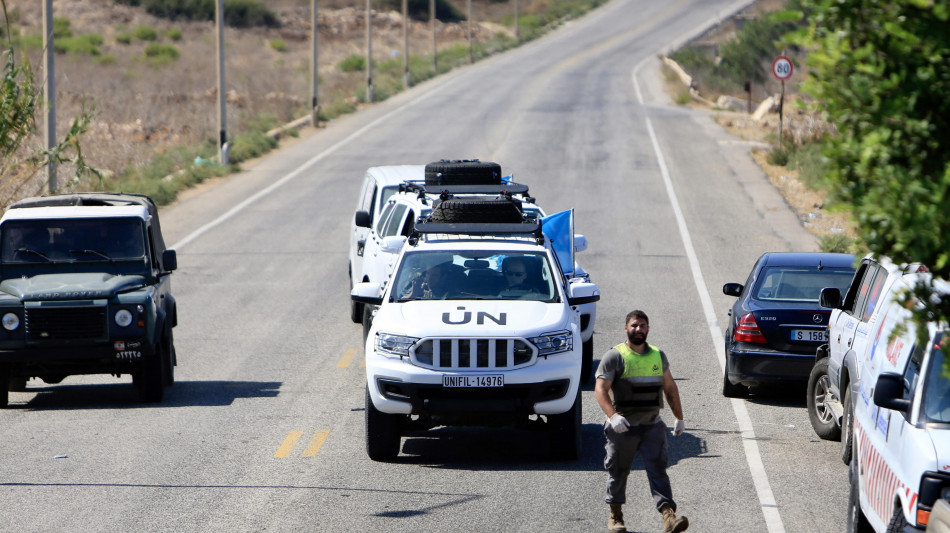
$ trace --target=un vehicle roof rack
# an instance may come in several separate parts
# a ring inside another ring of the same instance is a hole
[[[528,185],[514,182],[486,185],[427,185],[414,181],[407,181],[399,184],[399,192],[408,192],[417,193],[421,197],[425,195],[450,195],[467,194],[502,195],[506,196],[520,195],[530,202],[534,203],[534,199],[528,196],[529,189]]]
[[[431,222],[423,216],[416,223],[408,240],[411,246],[417,244],[420,237],[435,234],[481,236],[495,236],[504,237],[520,235],[527,235],[533,237],[538,244],[543,244],[545,239],[540,222],[535,220],[529,220],[519,223],[504,222],[506,223],[474,222],[453,223]]]

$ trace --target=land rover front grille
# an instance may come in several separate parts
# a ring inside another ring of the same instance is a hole
[[[412,352],[412,360],[416,365],[439,370],[466,371],[502,370],[511,370],[532,364],[536,357],[536,350],[532,345],[521,339],[425,339],[418,343]]]
[[[25,325],[27,337],[32,340],[64,340],[101,338],[106,336],[107,318],[106,308],[102,306],[84,306],[80,307],[37,307],[25,309]]]

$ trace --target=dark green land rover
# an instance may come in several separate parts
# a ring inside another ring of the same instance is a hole
[[[149,197],[137,194],[81,193],[28,198],[11,205],[0,219],[0,408],[8,405],[10,391],[25,391],[29,379],[38,378],[47,383],[59,383],[67,376],[85,374],[131,375],[142,401],[161,402],[164,388],[173,384],[176,359],[172,331],[177,322],[176,302],[172,295],[170,273],[178,267],[175,251],[165,249],[156,206]]]

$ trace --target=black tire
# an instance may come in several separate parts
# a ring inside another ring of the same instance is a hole
[[[370,306],[362,306],[364,307],[361,320],[362,324],[362,336],[364,344],[365,345],[369,332],[372,326],[372,322],[373,318],[372,314],[373,308]]]
[[[886,533],[903,533],[908,526],[908,523],[901,508],[897,506],[894,510],[891,518],[886,529]]]
[[[167,338],[163,344],[164,349],[163,360],[163,385],[166,387],[172,386],[175,381],[175,377],[176,355],[172,330],[169,330]]]
[[[830,390],[830,379],[828,375],[828,358],[822,358],[816,362],[809,376],[806,394],[807,407],[810,422],[815,432],[822,440],[838,440],[841,436],[841,429],[829,404],[838,400]]]
[[[8,406],[9,396],[9,389],[10,373],[9,368],[5,365],[0,364],[0,408],[4,408]]]
[[[483,162],[475,160],[443,160],[425,165],[425,185],[496,185],[501,183],[502,176],[500,164],[492,162]]]
[[[361,323],[363,316],[363,304],[356,302],[351,299],[350,302],[350,317],[353,323]],[[352,280],[352,272],[350,272],[350,289],[352,290],[354,284]]]
[[[582,358],[581,379],[581,383],[587,383],[592,379],[593,365],[593,341],[594,337],[592,334],[591,337],[588,341],[584,341],[582,345]]]
[[[514,201],[503,198],[477,199],[456,199],[441,200],[433,209],[431,215],[431,222],[438,223],[520,223],[524,219],[520,208]]]
[[[851,400],[850,384],[846,386],[843,396],[843,413],[841,427],[841,459],[845,465],[849,465],[852,460],[853,450],[853,407]]]
[[[402,428],[405,415],[394,415],[380,412],[374,406],[367,388],[365,399],[365,428],[366,450],[371,460],[384,462],[391,461],[397,457],[400,449]]]
[[[723,372],[723,378],[722,393],[724,397],[731,398],[747,398],[750,389],[746,386],[741,384],[732,384],[728,378],[729,358],[727,353],[726,358],[726,366]]]
[[[582,446],[582,401],[579,386],[577,394],[570,410],[562,414],[548,416],[551,446],[554,458],[558,460],[574,461],[580,457]]]
[[[165,374],[164,367],[166,366],[163,362],[165,358],[163,345],[160,342],[155,348],[154,353],[146,356],[142,362],[140,368],[133,376],[133,383],[138,389],[140,400],[147,403],[155,403],[159,402],[163,399]]]
[[[859,490],[859,483],[856,460],[850,466],[849,474],[850,484],[848,503],[848,513],[846,527],[846,533],[872,533],[872,529],[860,507]]]

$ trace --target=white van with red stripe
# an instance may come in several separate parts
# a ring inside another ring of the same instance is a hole
[[[884,313],[858,363],[862,365],[858,393],[850,406],[853,411],[853,459],[850,464],[851,490],[849,500],[848,531],[903,532],[924,531],[935,503],[940,499],[950,497],[950,358],[944,354],[950,351],[950,331],[945,324],[928,323],[925,341],[919,340],[910,312],[901,302],[901,294],[919,281],[929,281],[928,273],[903,276],[886,294]],[[942,293],[948,290],[945,283],[936,286]]]

